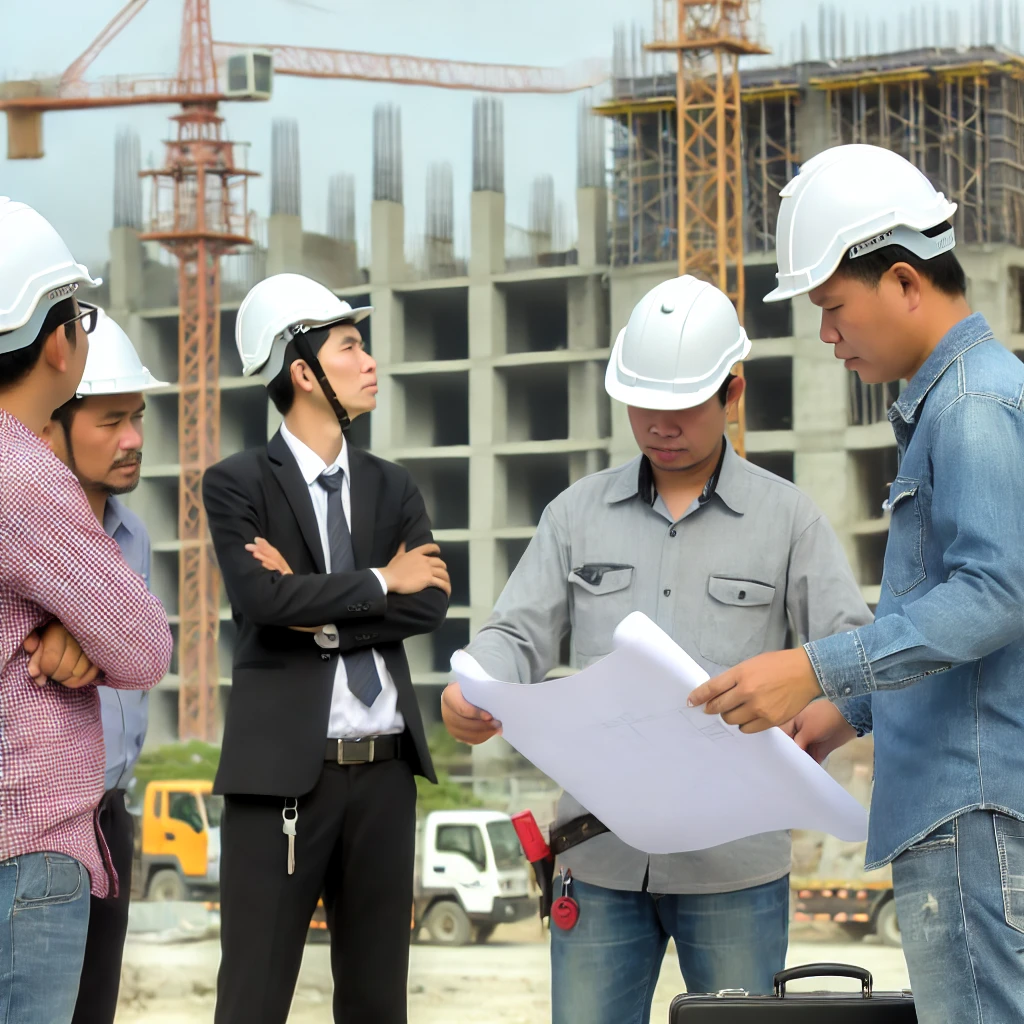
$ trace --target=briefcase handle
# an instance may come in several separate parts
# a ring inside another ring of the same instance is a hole
[[[859,980],[862,986],[862,994],[864,998],[870,998],[872,994],[873,979],[870,971],[854,966],[835,963],[816,963],[787,969],[776,973],[774,979],[775,995],[784,998],[787,984],[792,981],[803,979],[826,977],[841,977]]]

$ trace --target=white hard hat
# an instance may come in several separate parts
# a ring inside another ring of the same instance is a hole
[[[675,410],[696,407],[716,395],[734,365],[746,357],[751,345],[728,296],[712,285],[688,275],[663,282],[647,293],[634,308],[627,324],[618,335],[606,370],[605,389],[612,398],[631,406],[648,409]]]
[[[372,313],[372,307],[355,308],[335,295],[328,288],[305,276],[286,273],[272,276],[256,284],[247,295],[239,310],[236,323],[236,341],[245,377],[258,373],[267,382],[274,379],[282,367],[285,347],[297,328],[305,329],[329,326],[343,322],[357,323]]]
[[[147,391],[166,386],[166,382],[157,380],[142,363],[131,341],[119,325],[102,310],[97,309],[97,324],[89,337],[89,350],[82,380],[75,396],[80,398],[95,395],[128,394]]]
[[[91,277],[87,268],[75,261],[67,246],[50,223],[31,207],[0,196],[0,353],[8,353],[30,346],[36,338],[50,309],[56,303],[73,295],[79,284],[95,286],[102,282]]]
[[[829,279],[849,250],[854,257],[888,245],[900,245],[926,260],[954,248],[953,228],[930,237],[921,233],[950,219],[958,207],[934,188],[922,172],[900,155],[879,147],[855,144],[830,148],[806,162],[783,190],[777,230],[778,287],[766,296],[764,302],[779,301],[809,292]]]

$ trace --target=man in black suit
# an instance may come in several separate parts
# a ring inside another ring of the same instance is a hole
[[[216,791],[225,795],[221,881],[222,953],[215,1024],[286,1024],[311,916],[322,895],[331,937],[335,1020],[351,1024],[405,1024],[415,829],[415,773],[436,781],[402,643],[407,637],[436,630],[444,620],[451,586],[420,495],[407,471],[349,446],[342,431],[350,419],[376,406],[376,368],[355,325],[372,310],[352,308],[321,285],[299,275],[277,275],[256,285],[239,310],[236,338],[246,374],[260,373],[285,422],[266,446],[241,452],[208,469],[203,482],[204,505],[239,635]]]

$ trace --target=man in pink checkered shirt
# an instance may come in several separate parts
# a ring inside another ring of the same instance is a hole
[[[120,689],[149,689],[168,671],[172,642],[165,614],[140,577],[125,565],[116,543],[103,532],[76,479],[39,437],[52,412],[74,394],[83,373],[94,310],[76,302],[77,285],[96,285],[50,225],[31,208],[0,197],[0,1019],[27,1024],[67,1024],[73,1014],[86,941],[90,892],[101,897],[117,891],[117,880],[93,820],[104,782],[104,752],[96,680]]]

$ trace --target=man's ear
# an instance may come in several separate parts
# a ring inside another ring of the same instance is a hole
[[[67,372],[70,354],[70,343],[67,338],[63,326],[58,326],[47,338],[43,346],[41,358],[56,372],[61,373]]]
[[[730,383],[726,396],[726,407],[729,408],[737,404],[744,393],[746,386],[745,378],[737,374]]]
[[[45,425],[40,435],[42,439],[53,452],[54,449],[54,431],[60,429],[59,425],[55,420],[51,419]]]
[[[307,393],[311,393],[315,387],[315,379],[313,374],[308,365],[304,360],[298,359],[293,362],[290,367],[290,372],[293,385],[296,389],[300,389]]]

